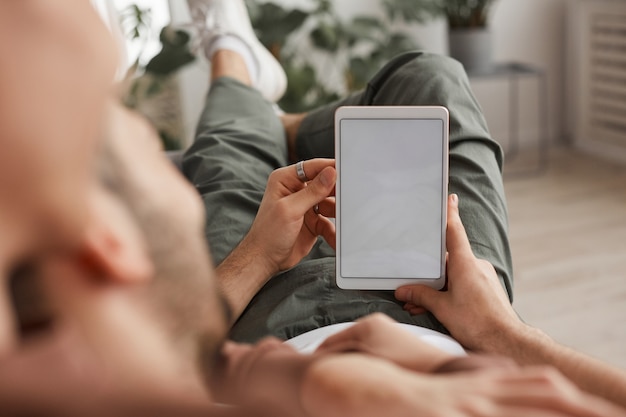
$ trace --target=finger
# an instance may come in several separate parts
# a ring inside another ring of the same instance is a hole
[[[492,408],[493,413],[488,415],[491,416],[524,417],[532,416],[533,417],[573,417],[572,415],[546,410],[538,409],[521,404],[515,405],[510,405],[508,404],[501,407]]]
[[[344,330],[329,337],[317,348],[316,352],[321,352],[354,350],[354,347],[361,342],[363,335],[363,329],[359,324],[355,324]]]
[[[304,221],[307,228],[314,236],[322,236],[327,243],[334,249],[336,249],[336,228],[334,223],[329,219],[316,213],[311,209],[305,213]]]
[[[302,166],[305,175],[309,182],[315,179],[325,168],[330,167],[335,167],[335,159],[315,158],[317,159],[313,159],[302,161]],[[302,182],[298,176],[295,164],[285,167],[290,174],[292,178],[296,179],[297,181]]]
[[[602,417],[623,415],[611,413],[611,407],[601,401],[581,393],[573,397],[569,397],[553,390],[538,386],[531,382],[515,384],[513,387],[507,387],[503,388],[499,396],[500,402],[516,409],[525,410],[526,414],[519,415],[545,416],[582,417]],[[507,413],[502,415],[512,415]]]
[[[330,167],[335,167],[335,160],[327,158],[315,158],[303,162],[303,166],[306,176],[311,180],[321,173],[325,168]]]
[[[367,343],[370,342],[377,332],[384,328],[398,330],[395,326],[397,322],[386,315],[382,313],[374,313],[360,319],[353,325],[327,338],[320,346],[326,348],[338,345],[349,345],[347,344],[357,345],[363,342]]]
[[[289,206],[293,208],[296,213],[301,213],[302,216],[311,208],[318,204],[328,197],[330,192],[335,184],[337,176],[336,170],[332,167],[325,167],[315,178],[315,179],[309,182],[306,187],[297,192],[286,197]]]
[[[358,340],[351,340],[347,339],[345,340],[334,341],[328,342],[328,339],[316,349],[314,353],[322,353],[326,354],[335,353],[352,353],[356,352],[363,353],[369,353],[368,345]]]
[[[319,235],[322,236],[329,246],[334,250],[336,250],[336,228],[334,223],[327,218],[319,216],[319,222],[321,225],[321,229]]]
[[[424,314],[428,311],[423,307],[414,305],[415,304],[410,303],[406,303],[403,307],[403,309],[412,315],[417,315]]]
[[[510,387],[510,394],[523,398],[526,405],[552,409],[565,412],[569,415],[595,417],[614,415],[611,404],[601,399],[589,395],[580,390],[570,381],[560,373],[550,368],[540,367],[530,367],[525,369],[522,379],[504,377],[501,381]]]
[[[336,201],[334,197],[329,197],[321,201],[318,205],[318,213],[326,217],[331,218],[335,218],[336,206]]]
[[[455,194],[451,194],[448,199],[447,232],[446,236],[447,242],[447,249],[451,256],[474,256],[464,227],[459,214],[458,205],[458,196]]]
[[[407,303],[412,304],[411,308],[419,314],[422,311],[417,308],[424,308],[429,311],[433,312],[438,310],[437,306],[440,304],[444,293],[442,293],[429,287],[421,285],[412,285],[398,288],[395,292],[395,296],[397,300]],[[411,310],[408,311],[413,314]]]
[[[283,167],[274,171],[269,178],[268,183],[276,183],[280,184],[290,191],[288,194],[294,193],[306,187],[307,183],[315,179],[321,171],[328,167],[334,167],[335,163],[334,159],[324,159],[320,158],[303,161],[303,165],[302,165],[305,175],[309,181],[305,184],[299,177],[295,164]],[[278,186],[277,190],[281,190]]]

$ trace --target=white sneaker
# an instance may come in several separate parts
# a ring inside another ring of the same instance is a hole
[[[200,35],[205,52],[219,35],[230,35],[240,38],[250,49],[258,65],[258,75],[253,86],[269,101],[276,102],[284,95],[287,85],[286,75],[281,65],[275,58],[261,43],[256,36],[243,0],[187,0],[193,23]]]

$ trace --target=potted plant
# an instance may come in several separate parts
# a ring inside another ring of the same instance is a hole
[[[492,66],[492,46],[491,33],[488,26],[488,21],[491,9],[496,0],[401,0],[404,9],[413,8],[422,21],[429,17],[446,17],[449,27],[449,37],[450,55],[463,63],[466,69],[471,72],[487,71]]]
[[[260,39],[281,62],[289,80],[287,92],[279,103],[281,108],[290,112],[302,112],[335,100],[346,93],[363,88],[372,75],[391,58],[400,53],[418,47],[403,23],[415,23],[421,15],[414,13],[414,7],[404,7],[413,0],[379,0],[384,12],[378,14],[360,13],[348,18],[339,15],[332,0],[310,0],[301,7],[286,6],[286,1],[246,0],[254,27]]]
[[[474,72],[480,72],[487,71],[492,65],[492,36],[488,26],[488,19],[490,10],[495,0],[445,0],[445,12],[449,25],[449,39],[450,55],[463,63],[467,71]]]
[[[190,36],[186,31],[167,26],[160,29],[159,38],[161,50],[144,64],[141,53],[131,66],[122,87],[124,104],[128,107],[134,109],[148,119],[158,132],[164,146],[165,150],[179,150],[183,145],[184,130],[182,124],[182,113],[180,102],[178,82],[174,76],[178,70],[193,62],[196,58],[190,47]],[[152,35],[151,12],[150,8],[142,8],[132,4],[121,12],[121,25],[125,30],[128,41],[137,43],[142,50]]]

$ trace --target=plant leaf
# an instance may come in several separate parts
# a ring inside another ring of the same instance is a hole
[[[338,33],[341,30],[336,26],[332,25],[322,22],[319,26],[312,31],[310,35],[312,41],[315,46],[320,49],[331,52],[336,52],[339,48],[339,38]]]

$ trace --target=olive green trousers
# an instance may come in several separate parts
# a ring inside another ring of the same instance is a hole
[[[503,155],[500,146],[491,138],[479,105],[473,95],[463,67],[451,58],[415,51],[395,58],[372,79],[364,91],[309,113],[299,129],[296,148],[299,159],[334,156],[334,110],[341,105],[440,105],[450,109],[450,134],[449,191],[459,195],[461,215],[475,255],[493,264],[508,294],[512,298],[512,265],[507,232],[507,212],[502,180]],[[230,78],[221,78],[212,83],[198,127],[196,140],[183,159],[183,171],[202,196],[206,209],[206,235],[214,261],[219,264],[245,236],[254,219],[263,195],[268,177],[273,170],[288,164],[285,131],[272,106],[257,91]],[[310,254],[298,265],[273,277],[255,297],[232,329],[231,336],[236,341],[253,342],[267,335],[287,339],[322,326],[356,320],[373,312],[383,312],[398,321],[446,332],[443,326],[430,314],[410,316],[388,291],[346,291],[335,286],[335,252],[321,239]]]

